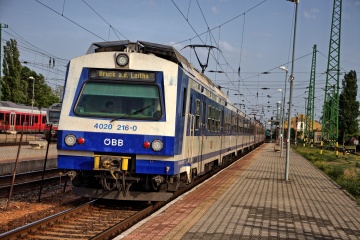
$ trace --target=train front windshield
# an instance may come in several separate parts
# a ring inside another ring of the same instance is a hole
[[[49,122],[52,123],[58,123],[59,121],[60,115],[60,111],[56,110],[57,111],[49,110],[49,117],[48,115],[49,119]]]
[[[82,91],[79,96],[73,112],[79,116],[100,117],[111,118],[115,120],[120,119],[152,120],[157,120],[161,118],[162,114],[160,102],[160,96],[159,89],[156,85],[142,84],[114,83],[105,82],[101,83],[88,81],[85,84]]]

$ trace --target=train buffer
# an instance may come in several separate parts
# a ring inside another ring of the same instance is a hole
[[[34,141],[29,141],[29,145],[31,145],[32,149],[45,149],[48,143],[46,142],[48,141],[41,140],[38,140]]]

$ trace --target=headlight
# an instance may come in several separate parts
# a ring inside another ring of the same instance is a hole
[[[151,146],[154,151],[161,151],[163,148],[163,142],[160,140],[154,140],[153,142],[152,140]]]
[[[127,65],[129,61],[129,59],[127,55],[125,54],[119,54],[116,58],[116,62],[119,66],[123,67]]]
[[[76,136],[72,134],[70,134],[66,136],[64,140],[65,144],[68,146],[74,146],[76,143]]]

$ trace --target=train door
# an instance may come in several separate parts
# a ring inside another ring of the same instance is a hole
[[[198,173],[202,173],[202,166],[203,154],[204,148],[203,150],[204,142],[206,125],[205,121],[206,117],[206,105],[205,101],[201,95],[200,97],[195,99],[195,110],[194,131],[194,135],[197,136],[194,140],[194,144],[192,148],[196,147],[195,152],[197,165],[197,169]]]
[[[188,123],[187,125],[188,131],[187,146],[187,155],[188,163],[191,164],[193,163],[194,153],[194,141],[195,123],[195,116],[193,110],[193,96],[190,96],[190,99],[188,109]]]
[[[9,131],[15,131],[15,126],[16,114],[15,112],[11,112],[9,118]]]
[[[201,136],[200,151],[200,169],[202,173],[203,158],[205,142],[206,138],[205,133],[206,135],[207,123],[206,125],[207,119],[206,113],[207,105],[204,98],[203,100],[202,98],[202,103],[201,120],[201,126],[200,131]]]

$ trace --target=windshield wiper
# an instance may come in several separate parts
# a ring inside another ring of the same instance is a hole
[[[117,120],[127,118],[131,116],[139,113],[142,112],[148,108],[152,106],[150,105],[147,106],[143,108],[139,109],[138,109],[134,111],[132,111],[132,112],[120,117],[116,118],[116,117],[111,120],[110,123],[111,123]]]

